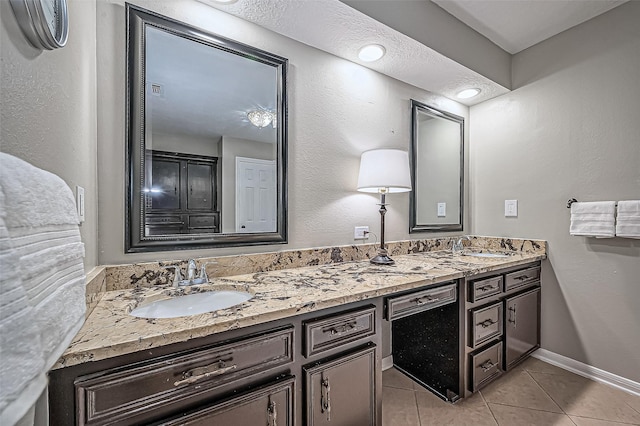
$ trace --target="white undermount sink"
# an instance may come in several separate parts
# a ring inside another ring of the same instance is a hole
[[[510,256],[511,255],[502,253],[480,252],[462,252],[461,254],[465,256],[485,257],[492,258],[505,258]]]
[[[245,291],[223,290],[217,291],[199,292],[157,301],[138,307],[130,312],[130,315],[142,318],[171,318],[201,314],[218,310],[232,307],[247,301],[253,298],[253,294]]]

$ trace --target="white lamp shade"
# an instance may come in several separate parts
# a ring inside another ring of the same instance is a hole
[[[411,191],[411,183],[408,152],[395,149],[377,149],[364,152],[361,157],[358,185],[357,189],[361,192],[366,192],[377,193],[385,190],[390,193]]]

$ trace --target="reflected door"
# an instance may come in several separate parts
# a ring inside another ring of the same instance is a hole
[[[275,161],[236,157],[236,233],[276,232],[276,192]]]

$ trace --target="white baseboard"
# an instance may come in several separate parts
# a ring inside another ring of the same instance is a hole
[[[393,367],[393,357],[394,356],[390,355],[389,356],[382,358],[382,371],[388,370],[389,369]]]
[[[537,349],[531,356],[538,359],[566,370],[601,383],[606,384],[634,395],[640,396],[640,383],[631,380],[597,368],[575,360],[544,349]]]

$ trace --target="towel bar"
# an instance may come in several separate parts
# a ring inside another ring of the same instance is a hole
[[[574,198],[572,198],[567,201],[567,208],[571,208],[571,205],[574,203],[578,202],[578,200]],[[616,201],[615,205],[617,206],[618,203]]]

